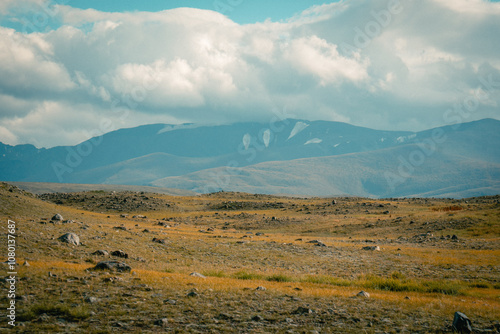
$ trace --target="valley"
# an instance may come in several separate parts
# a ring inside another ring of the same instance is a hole
[[[94,190],[36,195],[2,182],[0,189],[0,212],[3,244],[9,218],[16,222],[18,249],[17,325],[11,332],[120,333],[124,332],[221,333],[450,333],[454,312],[461,311],[471,319],[475,333],[494,333],[499,330],[500,288],[500,196],[460,199],[405,198],[393,199],[371,199],[358,197],[304,198],[225,192],[191,196],[181,196],[139,191],[116,191]],[[131,267],[131,271],[92,270],[100,261],[120,261]],[[58,238],[69,231],[79,237],[80,245],[67,244]],[[8,302],[6,296],[1,296],[2,303]]]

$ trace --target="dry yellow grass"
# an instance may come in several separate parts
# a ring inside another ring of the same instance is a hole
[[[27,302],[20,301],[21,320],[28,332],[134,332],[157,332],[160,328],[153,322],[163,317],[169,318],[169,330],[182,332],[189,325],[193,332],[227,332],[242,331],[267,333],[288,330],[352,333],[401,330],[430,332],[443,331],[443,324],[450,323],[455,310],[465,312],[479,328],[490,328],[500,316],[500,246],[500,220],[497,199],[484,199],[469,205],[451,200],[378,200],[354,198],[337,199],[338,205],[330,205],[330,199],[301,199],[226,193],[193,197],[175,197],[163,195],[147,195],[175,204],[166,210],[125,212],[129,217],[120,217],[121,212],[95,212],[44,202],[19,192],[7,192],[4,185],[0,190],[0,219],[16,219],[19,236],[18,262],[29,261],[30,267],[19,267],[19,294],[26,297]],[[86,271],[99,261],[108,259],[90,254],[97,249],[122,250],[129,254],[129,259],[120,259],[133,267],[133,274],[123,274]],[[70,246],[60,243],[56,238],[68,231],[78,233],[84,246]],[[41,218],[49,219],[56,212],[76,222],[67,224],[40,224]],[[299,305],[314,310],[309,316],[294,313]],[[224,202],[238,202],[242,209],[224,209]],[[361,290],[369,291],[371,299],[352,297]],[[363,246],[379,245],[382,251],[362,251]],[[188,276],[194,271],[210,275],[205,279]],[[107,325],[99,328],[89,319],[92,311],[96,320]],[[67,324],[56,324],[57,312],[67,319]],[[49,312],[49,324],[39,320],[44,310]],[[414,237],[428,232],[434,235],[433,239]],[[200,297],[185,297],[195,287]],[[86,303],[87,296],[95,296],[100,302]],[[308,242],[315,239],[324,242],[326,248]],[[439,237],[458,234],[458,241]],[[153,243],[152,238],[165,239],[165,244]],[[77,312],[70,312],[72,305],[81,305]],[[143,219],[131,218],[139,213],[148,217]],[[177,300],[176,306],[163,301],[168,299]],[[255,291],[258,286],[266,286],[266,291]],[[250,320],[259,314],[264,320]],[[122,280],[106,281],[116,276]],[[464,210],[451,210],[458,205]],[[52,309],[47,303],[58,306]]]

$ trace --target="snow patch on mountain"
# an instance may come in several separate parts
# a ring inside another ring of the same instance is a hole
[[[323,140],[318,138],[314,138],[309,140],[303,145],[315,144],[318,144],[322,142]]]
[[[271,135],[271,131],[268,129],[266,129],[263,134],[263,141],[266,148],[270,147],[269,146]]]
[[[310,125],[300,121],[296,123],[289,136],[287,139],[288,140],[290,139],[302,131]]]
[[[405,136],[401,136],[396,138],[396,141],[399,143],[403,143],[408,140],[412,139],[416,137],[416,134],[411,134],[413,135]]]
[[[243,136],[242,141],[245,148],[246,151],[249,147],[251,139],[251,135],[247,133]]]

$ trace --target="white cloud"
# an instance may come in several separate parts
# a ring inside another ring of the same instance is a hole
[[[16,94],[21,94],[21,90],[25,92],[35,93],[40,91],[47,92],[59,92],[71,89],[75,86],[70,77],[63,64],[58,63],[53,60],[54,56],[52,46],[39,34],[24,35],[16,32],[14,30],[0,27],[0,87],[7,91],[12,91]]]
[[[230,122],[246,120],[270,121],[273,108],[287,108],[295,117],[309,120],[322,119],[343,121],[374,128],[418,130],[444,124],[443,113],[452,104],[462,100],[482,86],[479,78],[491,75],[500,82],[500,46],[496,41],[500,32],[500,5],[482,0],[439,0],[401,1],[401,11],[391,12],[386,0],[351,0],[316,6],[284,22],[266,22],[240,26],[217,12],[184,8],[153,13],[146,12],[112,13],[77,9],[62,5],[50,7],[52,19],[63,24],[57,29],[27,35],[0,26],[0,140],[9,143],[35,143],[41,147],[80,142],[105,119],[111,119],[116,127],[137,125],[149,122]],[[495,85],[471,118],[497,117],[500,93]],[[19,12],[10,0],[0,3],[0,16]],[[360,32],[371,35],[367,43],[358,49],[346,49],[346,45],[354,46]],[[32,5],[30,13],[47,5],[43,0],[23,0]],[[125,117],[116,110],[130,109]]]
[[[364,60],[361,62],[354,58],[343,57],[339,53],[336,45],[329,44],[328,42],[314,35],[307,38],[300,38],[292,41],[289,51],[288,57],[292,66],[296,67],[300,71],[319,77],[321,85],[325,85],[331,83],[339,83],[346,79],[353,82],[358,82],[368,78],[367,71],[368,61]]]

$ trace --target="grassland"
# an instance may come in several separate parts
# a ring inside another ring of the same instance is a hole
[[[154,193],[91,191],[40,197],[3,183],[0,187],[0,211],[2,244],[6,245],[7,219],[16,220],[18,240],[17,326],[9,330],[14,333],[313,333],[450,333],[454,311],[461,311],[470,317],[476,332],[495,333],[500,329],[500,196],[461,200],[441,199],[396,199],[336,198],[336,204],[325,198],[296,198],[230,193],[180,197]],[[131,274],[88,270],[101,260],[117,259],[132,266]],[[56,238],[67,232],[75,232],[83,244],[75,246],[62,243]],[[128,259],[91,255],[98,249],[112,251],[121,250],[128,254]],[[67,222],[50,223],[50,217],[59,212]],[[369,298],[355,296],[362,290],[370,293]],[[369,246],[378,246],[380,251],[362,250]],[[5,306],[8,300],[5,292],[0,298]],[[206,278],[190,276],[193,272],[202,273]],[[3,318],[0,329],[10,327]],[[187,297],[194,290],[197,296]]]

